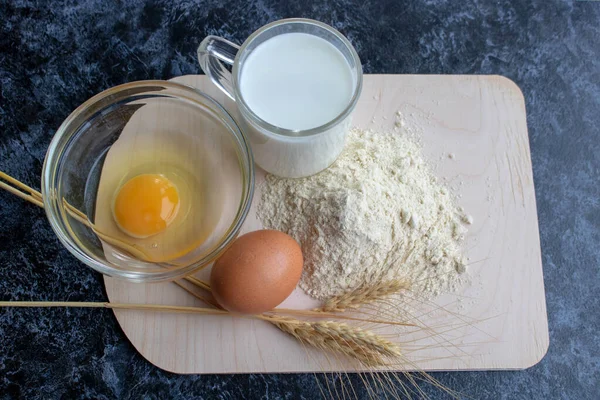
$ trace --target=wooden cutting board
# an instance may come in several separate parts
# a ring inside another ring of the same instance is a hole
[[[422,334],[410,335],[405,341],[418,345],[419,350],[411,352],[403,369],[449,370],[520,369],[534,365],[545,355],[549,342],[537,215],[523,92],[511,81],[501,76],[452,76],[366,75],[363,92],[354,114],[354,124],[363,128],[393,129],[397,110],[402,112],[408,130],[418,126],[425,156],[433,163],[435,173],[457,191],[459,204],[475,219],[463,246],[471,262],[468,270],[472,281],[457,294],[440,296],[432,303],[419,303],[415,305],[423,324],[434,328],[440,335]],[[306,372],[332,370],[355,370],[346,360],[329,360],[319,353],[304,348],[294,340],[263,321],[226,317],[169,314],[131,311],[114,311],[124,332],[141,354],[159,368],[178,373]],[[112,302],[151,303],[198,306],[205,306],[173,283],[136,284],[105,277],[107,295]],[[236,116],[235,107],[205,76],[184,76],[173,80],[197,87],[223,104]],[[282,305],[295,308],[312,307],[315,303],[298,290]],[[261,228],[255,216],[256,200],[241,233]],[[258,170],[256,201],[265,174]],[[208,269],[197,274],[207,278]]]

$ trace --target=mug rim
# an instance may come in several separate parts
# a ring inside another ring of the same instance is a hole
[[[362,89],[363,77],[362,65],[359,57],[355,49],[346,37],[334,28],[322,22],[310,19],[300,18],[289,18],[275,21],[263,26],[254,32],[244,41],[235,57],[232,70],[233,89],[236,103],[243,113],[244,117],[248,116],[250,121],[269,133],[290,138],[296,138],[314,136],[323,133],[338,124],[351,114],[359,100]],[[265,32],[277,26],[283,25],[293,23],[298,23],[310,25],[315,25],[331,33],[343,43],[349,51],[356,65],[356,85],[351,98],[345,109],[334,118],[326,123],[313,128],[297,130],[282,128],[272,124],[259,117],[248,105],[245,101],[240,90],[238,76],[242,71],[239,67],[241,55],[245,52],[248,46],[258,37]]]

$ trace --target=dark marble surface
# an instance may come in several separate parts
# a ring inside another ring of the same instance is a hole
[[[341,30],[354,43],[368,73],[473,74],[502,74],[514,80],[525,94],[538,207],[551,342],[547,357],[529,370],[508,372],[437,373],[433,375],[444,384],[475,399],[598,398],[600,391],[600,190],[600,2],[541,1],[349,1],[173,1],[0,1],[0,169],[37,188],[46,147],[62,120],[83,101],[103,89],[129,81],[199,73],[194,51],[201,38],[212,33],[239,43],[261,25],[280,18],[298,16],[319,19]],[[0,398],[108,398],[311,399],[321,397],[313,375],[178,376],[159,370],[136,353],[109,310],[41,309],[0,309]],[[73,300],[100,301],[106,299],[101,277],[75,260],[56,240],[42,211],[0,190],[0,296],[2,300]],[[365,390],[358,390],[359,397],[367,397]],[[431,390],[434,399],[442,395]]]

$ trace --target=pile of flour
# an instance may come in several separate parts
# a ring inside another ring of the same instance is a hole
[[[288,233],[301,244],[305,260],[304,270],[300,285],[311,296],[322,300],[337,295],[366,283],[395,278],[407,279],[418,294],[428,297],[456,289],[466,268],[460,245],[471,219],[459,210],[448,190],[438,182],[423,159],[419,145],[407,136],[397,132],[386,133],[354,129],[349,134],[344,152],[330,168],[316,175],[301,179],[289,179],[267,176],[257,214],[265,227]]]

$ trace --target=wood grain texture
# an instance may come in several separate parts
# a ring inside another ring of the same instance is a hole
[[[463,246],[471,262],[468,269],[472,281],[457,294],[441,296],[431,303],[414,302],[424,324],[444,333],[439,336],[406,336],[406,343],[418,343],[420,349],[407,355],[407,363],[398,369],[453,370],[522,369],[536,364],[546,353],[549,343],[537,215],[524,101],[521,91],[511,80],[498,76],[453,76],[369,75],[364,77],[364,88],[354,116],[354,124],[363,128],[392,129],[396,111],[401,110],[406,120],[422,126],[421,139],[425,155],[432,163],[436,174],[457,189],[459,204],[475,218]],[[114,311],[125,333],[139,352],[152,363],[163,369],[178,373],[304,372],[334,370],[355,370],[356,366],[345,360],[335,360],[309,350],[265,322],[227,317],[159,314],[147,312]],[[133,284],[105,277],[108,298],[114,302],[153,303],[202,306],[203,304],[172,283],[152,284]],[[197,87],[223,104],[236,116],[234,105],[203,76],[185,76],[174,80]],[[307,309],[316,303],[298,290],[282,306]],[[256,201],[241,233],[260,228],[255,216]],[[265,175],[258,171],[256,200]],[[207,277],[207,269],[197,275]]]

